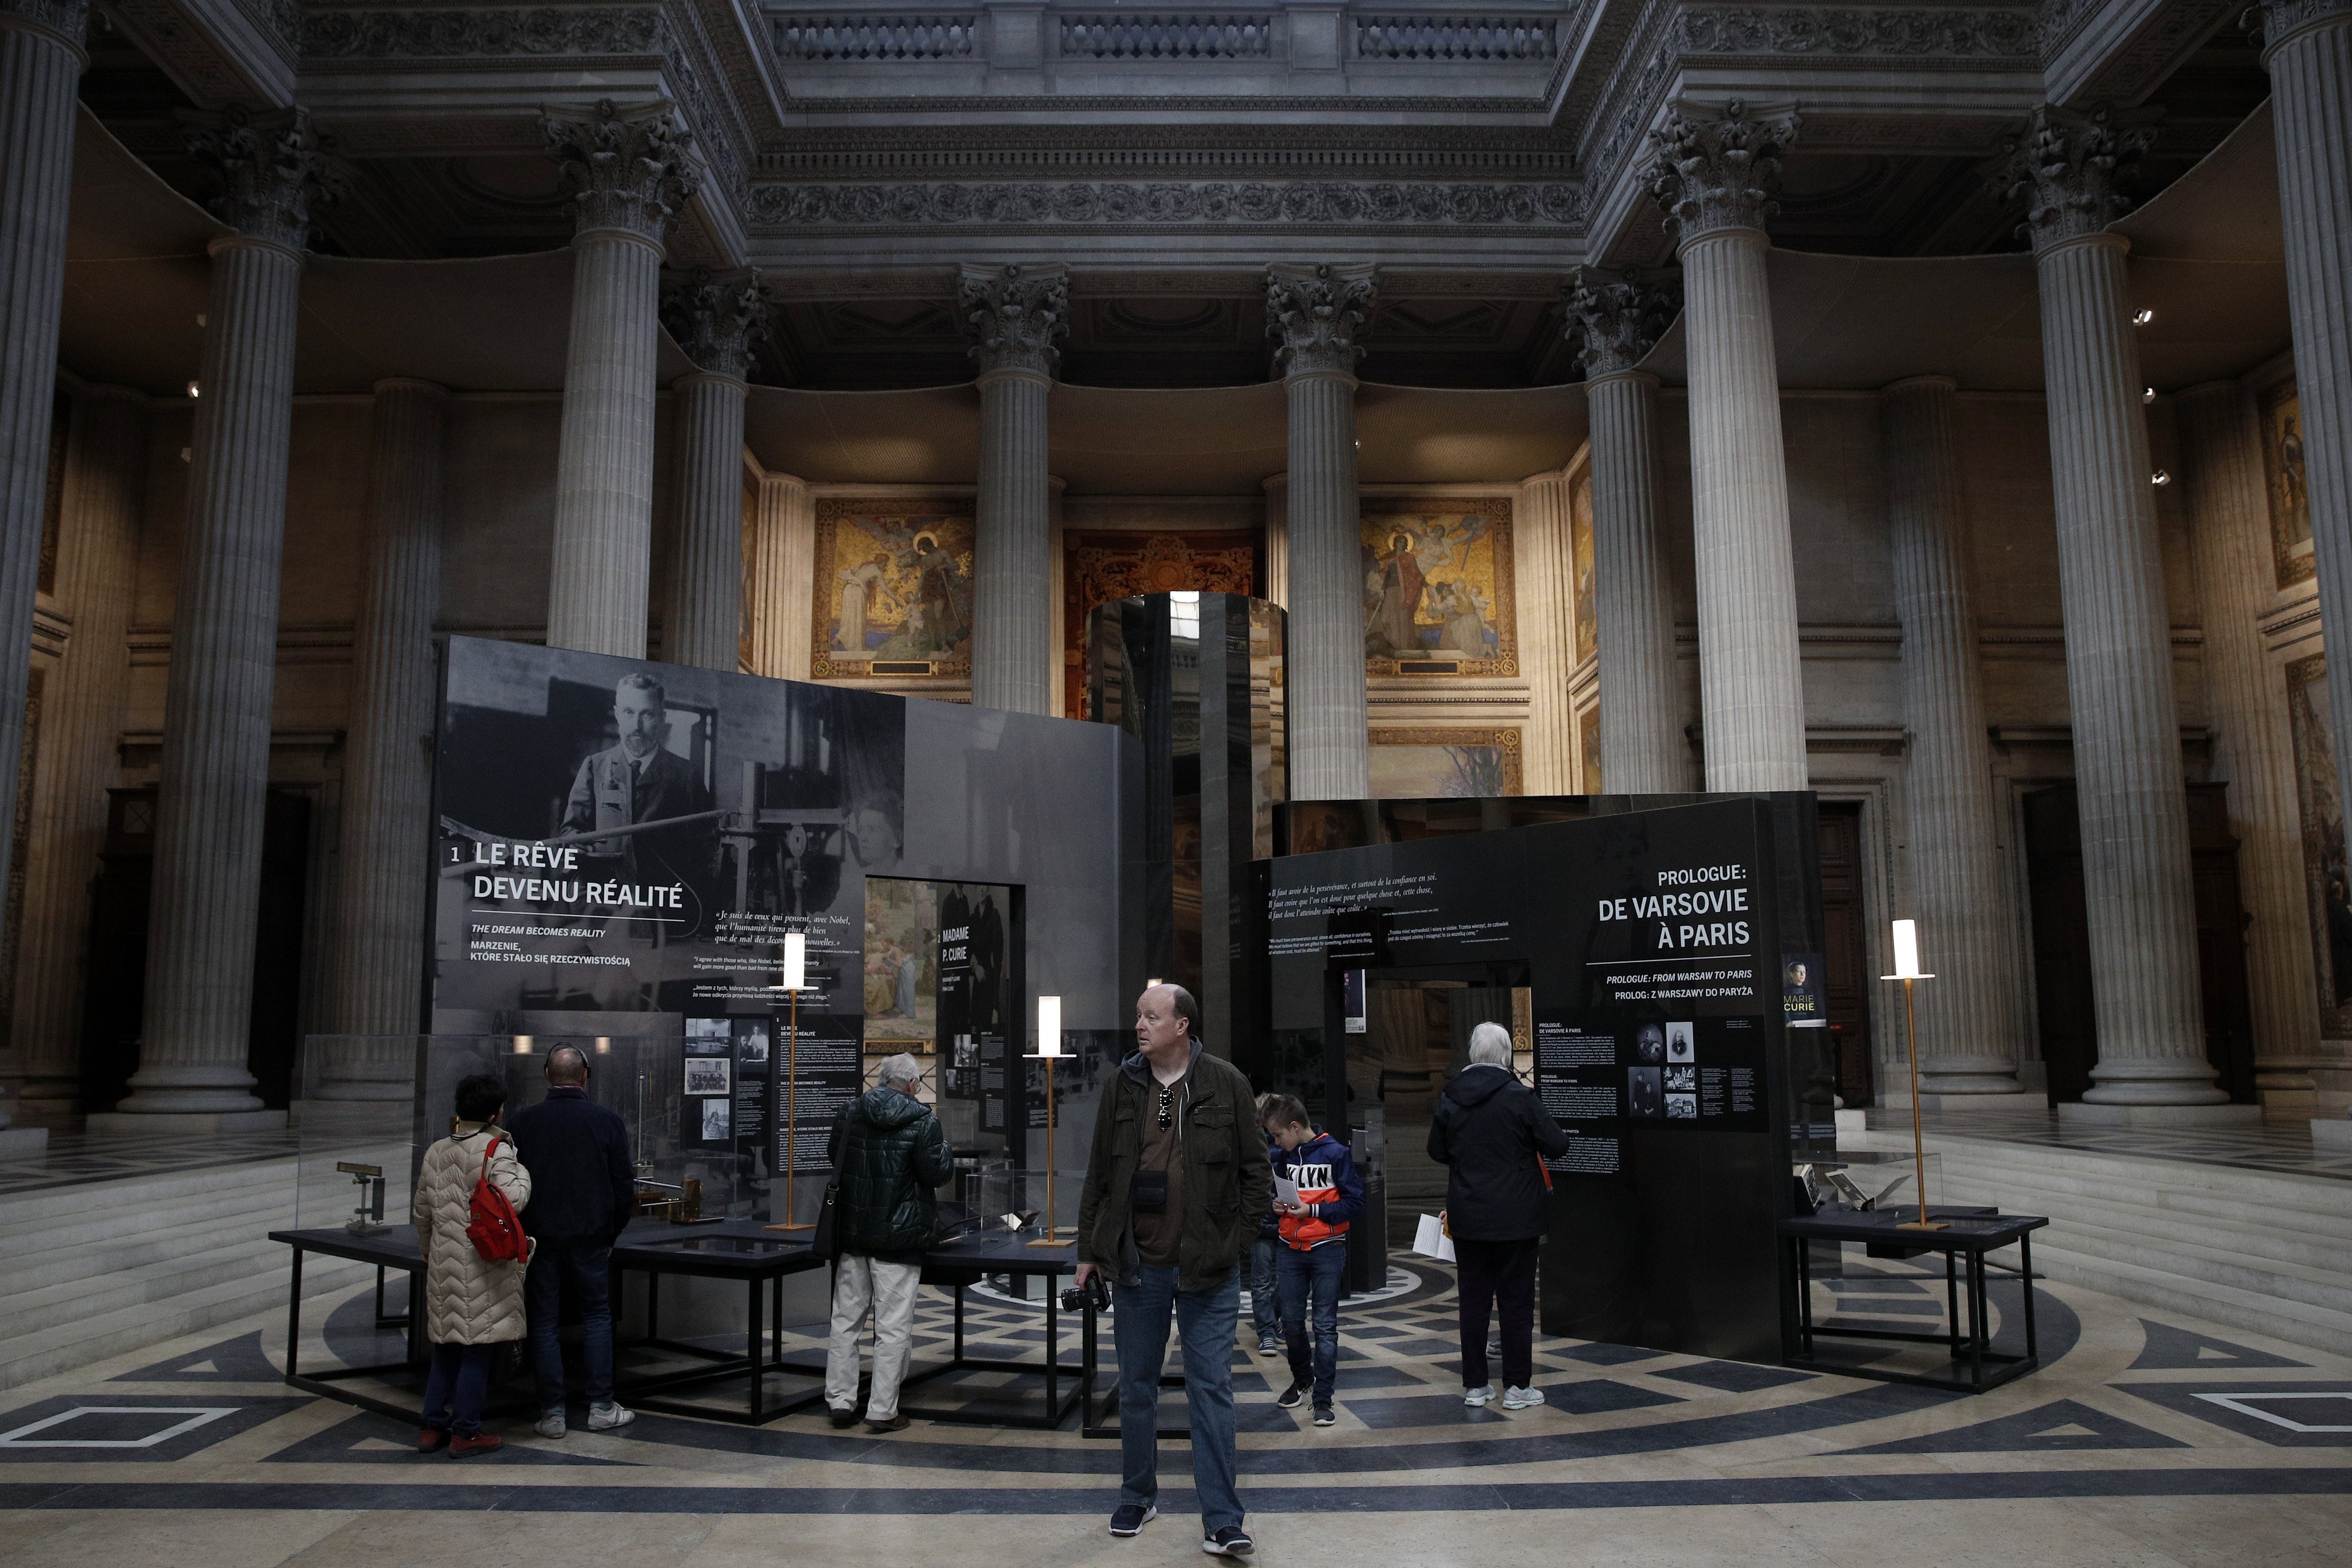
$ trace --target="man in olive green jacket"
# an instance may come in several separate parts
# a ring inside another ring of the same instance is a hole
[[[1239,1269],[1271,1205],[1271,1173],[1251,1084],[1232,1064],[1205,1053],[1193,1033],[1197,1005],[1185,988],[1161,984],[1142,993],[1135,1027],[1139,1049],[1110,1077],[1101,1098],[1081,1205],[1077,1272],[1081,1286],[1098,1268],[1113,1281],[1124,1481],[1109,1530],[1114,1536],[1134,1536],[1156,1513],[1158,1388],[1172,1313],[1182,1344],[1196,1488],[1202,1512],[1205,1551],[1235,1557],[1253,1551],[1235,1489],[1236,1465],[1231,1364],[1238,1317]]]

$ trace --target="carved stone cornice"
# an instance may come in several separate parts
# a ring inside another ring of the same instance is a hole
[[[0,19],[26,23],[52,33],[76,49],[81,49],[86,35],[88,0],[0,0]]]
[[[2352,0],[2263,0],[2245,15],[2245,23],[2261,34],[2264,63],[2279,46],[2306,29],[2329,23],[2341,24],[2352,20]]]
[[[1989,168],[1996,190],[2005,201],[2026,200],[2026,219],[2020,231],[2029,236],[2035,251],[2102,232],[2133,205],[2116,186],[2118,172],[2138,158],[2154,141],[2160,110],[2098,108],[2085,110],[2044,104],[2032,110],[2023,131],[2010,137]]]
[[[756,272],[716,276],[700,269],[690,278],[672,283],[664,289],[661,310],[664,323],[681,350],[705,373],[740,381],[747,377],[752,345],[767,337],[769,330],[760,277]]]
[[[645,56],[663,53],[669,35],[657,6],[589,8],[543,6],[476,11],[425,10],[311,10],[303,15],[299,34],[302,57],[319,59],[500,58],[518,56]]]
[[[1319,374],[1351,374],[1364,351],[1361,342],[1378,298],[1376,268],[1370,264],[1317,265],[1276,264],[1268,268],[1265,283],[1267,333],[1278,341],[1274,358],[1276,371],[1286,377]]]
[[[1589,267],[1579,268],[1567,292],[1565,335],[1575,345],[1588,380],[1633,368],[1652,350],[1680,308],[1679,277],[1672,272]]]
[[[751,191],[748,208],[754,224],[928,226],[942,224],[1334,224],[1570,225],[1580,214],[1579,187],[1571,184],[1451,184],[1295,181],[1291,182],[1111,184],[1083,182],[996,184],[761,185]]]
[[[1666,211],[1666,226],[1684,244],[1707,234],[1734,229],[1764,230],[1779,207],[1774,198],[1781,154],[1796,142],[1801,121],[1792,108],[1776,107],[1755,110],[1735,100],[1717,116],[1670,106],[1664,123],[1650,132],[1657,153],[1644,177],[1652,195]]]
[[[2031,5],[1974,9],[1885,8],[1867,10],[1803,6],[1706,5],[1685,8],[1677,21],[1679,42],[1685,52],[1709,55],[1920,58],[2039,61],[2042,33],[2040,12]]]
[[[558,159],[573,188],[578,234],[617,229],[659,245],[670,218],[698,187],[687,160],[693,135],[673,125],[672,106],[666,100],[625,111],[607,99],[584,114],[570,110],[543,110],[541,123],[548,151]]]
[[[1060,358],[1056,344],[1068,331],[1068,271],[1062,265],[992,267],[968,264],[960,268],[959,304],[967,334],[975,339],[969,352],[984,375],[1009,373],[1053,376]]]
[[[218,112],[179,111],[183,140],[194,160],[209,171],[221,189],[206,205],[217,217],[241,236],[301,252],[309,247],[311,201],[320,196],[327,170],[306,110],[299,108],[256,111],[234,105]]]

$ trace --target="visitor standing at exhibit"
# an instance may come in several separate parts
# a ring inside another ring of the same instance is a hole
[[[1265,1111],[1264,1126],[1274,1141],[1272,1166],[1280,1246],[1276,1262],[1281,1323],[1293,1380],[1276,1403],[1293,1410],[1311,1392],[1313,1423],[1318,1427],[1336,1425],[1334,1403],[1339,1342],[1339,1300],[1343,1293],[1350,1224],[1364,1209],[1364,1187],[1348,1146],[1310,1125],[1305,1105],[1294,1096],[1279,1095]]]
[[[1272,1196],[1269,1164],[1247,1078],[1229,1063],[1206,1053],[1195,1034],[1198,1004],[1182,986],[1159,984],[1139,997],[1135,1030],[1139,1048],[1110,1079],[1101,1096],[1081,1204],[1076,1284],[1083,1289],[1097,1270],[1110,1278],[1118,1360],[1123,1479],[1109,1531],[1113,1536],[1134,1536],[1156,1516],[1158,1392],[1172,1314],[1181,1344],[1195,1483],[1207,1552],[1235,1556],[1254,1551],[1237,1494],[1232,1356],[1238,1322],[1240,1265],[1248,1256]]]
[[[937,1240],[937,1188],[949,1181],[953,1164],[939,1117],[919,1100],[920,1070],[913,1056],[902,1053],[887,1058],[878,1068],[879,1084],[840,1112],[831,1137],[829,1161],[836,1174],[834,1226],[836,1258],[824,1393],[834,1426],[845,1427],[856,1422],[861,1325],[871,1311],[876,1343],[866,1421],[870,1433],[896,1432],[910,1424],[897,1404],[911,1351],[912,1320],[923,1255]]]
[[[1549,1179],[1540,1159],[1565,1154],[1570,1139],[1511,1069],[1512,1044],[1507,1028],[1486,1021],[1471,1031],[1470,1065],[1447,1086],[1433,1113],[1427,1150],[1431,1158],[1448,1166],[1447,1228],[1455,1252],[1465,1404],[1482,1406],[1495,1397],[1489,1379],[1487,1336],[1490,1310],[1499,1307],[1504,1409],[1518,1409],[1544,1403],[1544,1394],[1532,1386],[1532,1333],[1538,1250],[1549,1221]]]
[[[567,1432],[566,1388],[559,1325],[562,1298],[568,1292],[580,1310],[588,1429],[600,1432],[625,1426],[635,1417],[614,1399],[614,1344],[610,1304],[610,1250],[635,1211],[635,1184],[625,1123],[616,1112],[588,1100],[589,1058],[578,1047],[564,1046],[551,1052],[542,1070],[549,1087],[546,1099],[514,1114],[512,1131],[536,1195],[524,1221],[539,1249],[525,1289],[540,1416],[536,1429],[545,1438],[562,1438]]]
[[[524,1336],[524,1283],[528,1256],[495,1262],[483,1256],[472,1236],[476,1188],[487,1180],[515,1211],[525,1210],[532,1195],[532,1177],[516,1156],[514,1140],[498,1125],[505,1097],[499,1079],[478,1074],[460,1080],[454,1092],[454,1132],[431,1145],[421,1163],[411,1205],[425,1267],[423,1302],[425,1337],[432,1348],[418,1441],[420,1454],[447,1449],[454,1458],[498,1450],[503,1439],[479,1430],[496,1346]]]

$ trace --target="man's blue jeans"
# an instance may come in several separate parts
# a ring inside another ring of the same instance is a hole
[[[1278,1238],[1262,1237],[1254,1243],[1251,1257],[1250,1293],[1255,1331],[1261,1339],[1279,1333],[1280,1315],[1276,1266],[1276,1255],[1283,1246]]]
[[[423,1398],[421,1424],[425,1429],[447,1431],[470,1438],[478,1434],[497,1347],[493,1344],[435,1343],[431,1348],[429,1369]]]
[[[1278,1261],[1281,1321],[1294,1384],[1312,1384],[1312,1404],[1320,1407],[1333,1402],[1338,1351],[1339,1300],[1343,1290],[1348,1242],[1341,1237],[1304,1251],[1283,1245]],[[1310,1298],[1312,1304],[1312,1339],[1310,1347],[1307,1331]]]
[[[1232,1386],[1232,1364],[1239,1311],[1239,1271],[1230,1269],[1219,1284],[1199,1290],[1180,1290],[1176,1268],[1143,1265],[1137,1284],[1112,1286],[1123,1464],[1120,1502],[1148,1507],[1156,1503],[1158,1444],[1156,1436],[1159,1381],[1166,1354],[1171,1309],[1182,1351],[1195,1482],[1205,1533],[1243,1523],[1244,1514],[1236,1492],[1235,1422]]]
[[[541,1242],[526,1274],[526,1303],[539,1404],[542,1413],[563,1409],[565,1403],[565,1381],[559,1330],[562,1294],[568,1284],[579,1306],[583,1324],[585,1394],[591,1406],[614,1400],[614,1351],[609,1300],[609,1247],[577,1242]]]

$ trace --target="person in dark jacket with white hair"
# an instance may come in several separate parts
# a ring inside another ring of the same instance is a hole
[[[912,1321],[923,1253],[936,1243],[937,1191],[953,1173],[950,1152],[939,1118],[919,1097],[921,1074],[914,1057],[901,1053],[886,1059],[877,1070],[878,1085],[840,1112],[832,1135],[829,1156],[839,1184],[835,1204],[835,1275],[824,1393],[833,1426],[845,1428],[856,1421],[860,1330],[870,1310],[876,1343],[866,1414],[868,1432],[902,1431],[910,1422],[898,1408],[898,1393],[911,1352]]]
[[[1544,1403],[1542,1392],[1532,1386],[1532,1328],[1538,1249],[1549,1223],[1548,1184],[1539,1159],[1566,1153],[1569,1137],[1511,1070],[1511,1041],[1507,1029],[1486,1021],[1471,1032],[1470,1065],[1447,1086],[1433,1113],[1427,1148],[1431,1158],[1448,1166],[1447,1228],[1455,1252],[1465,1404],[1482,1406],[1495,1396],[1488,1379],[1487,1338],[1490,1307],[1500,1306],[1504,1408],[1517,1409]]]

